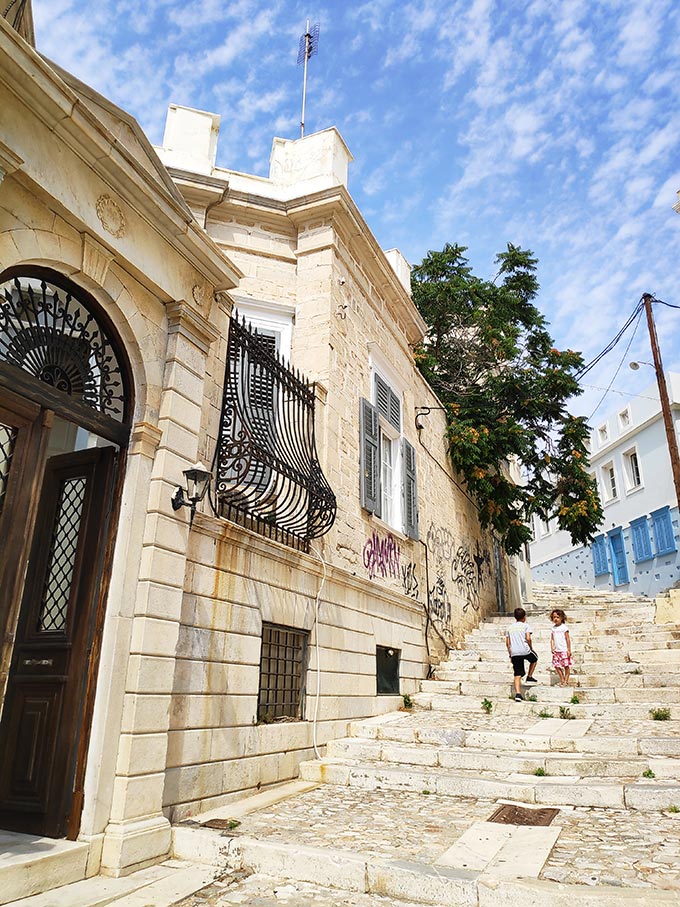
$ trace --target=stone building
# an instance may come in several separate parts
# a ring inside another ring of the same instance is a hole
[[[99,872],[119,874],[160,859],[171,851],[171,823],[227,801],[232,795],[296,776],[298,763],[357,718],[395,709],[442,653],[514,592],[504,560],[477,523],[476,510],[447,464],[441,406],[415,368],[412,351],[426,328],[408,296],[408,266],[398,252],[382,252],[347,190],[348,150],[334,128],[297,142],[275,139],[269,180],[214,167],[218,122],[213,115],[172,108],[163,149],[154,151],[133,118],[40,56],[30,42],[30,3],[21,22],[0,19],[0,561],[1,682],[0,753],[0,837],[36,859],[49,857],[51,870],[1,875],[0,902]],[[203,499],[182,477],[200,459],[212,469],[211,487]]]

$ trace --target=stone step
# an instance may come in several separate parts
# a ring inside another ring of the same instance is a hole
[[[588,718],[599,717],[633,719],[651,719],[650,710],[659,707],[659,702],[649,696],[647,701],[632,701],[605,703],[584,703],[565,706],[574,718]],[[468,695],[451,695],[432,693],[416,693],[412,697],[415,704],[422,709],[440,711],[452,713],[479,712],[481,707],[479,698]],[[509,699],[507,693],[503,693],[493,700],[493,715],[508,715],[527,711],[531,714],[538,714],[543,709],[549,711],[552,717],[558,717],[558,704],[527,701],[517,702]],[[680,707],[675,710],[680,711]]]
[[[578,687],[578,695],[572,687],[561,687],[539,682],[534,684],[522,684],[523,693],[537,695],[537,701],[564,704],[569,704],[572,697],[577,695],[582,704],[619,703],[639,703],[678,704],[680,709],[680,698],[677,686],[649,686],[640,688],[627,686],[617,687]],[[471,678],[461,682],[433,680],[421,680],[421,692],[443,695],[495,697],[514,694],[511,678],[506,674],[505,684],[491,682],[478,678]]]
[[[557,883],[535,877],[539,870],[535,858],[546,859],[540,852],[544,837],[548,839],[548,847],[558,836],[559,826],[546,829],[476,823],[439,861],[428,863],[416,860],[392,859],[366,846],[366,850],[340,849],[335,842],[324,847],[304,845],[298,841],[264,840],[250,836],[226,838],[216,831],[203,828],[173,827],[173,851],[178,858],[206,863],[218,869],[250,873],[246,883],[254,896],[230,887],[229,903],[271,905],[280,895],[287,904],[292,895],[294,904],[355,904],[359,907],[387,904],[402,907],[455,905],[459,907],[628,907],[677,907],[677,891],[604,884],[592,885]],[[331,896],[327,900],[318,888],[306,898],[295,898],[295,892],[277,891],[276,878],[327,888]],[[502,834],[511,845],[496,858],[492,839]],[[339,835],[351,820],[344,815],[336,829]],[[460,846],[466,865],[473,864],[474,868],[460,868]],[[470,841],[470,833],[477,833],[478,840]],[[363,900],[360,893],[366,893],[369,899]]]
[[[85,879],[89,844],[4,831],[0,830],[0,904],[6,904]]]
[[[532,751],[540,750],[561,753],[610,754],[614,753],[622,757],[639,756],[654,757],[680,757],[680,721],[668,722],[677,733],[667,736],[638,736],[631,733],[624,735],[586,734],[591,721],[563,720],[558,718],[541,720],[539,729],[521,733],[494,731],[491,724],[489,730],[470,730],[457,725],[441,725],[437,727],[419,727],[415,725],[405,728],[390,722],[375,723],[363,722],[352,722],[349,728],[350,735],[359,739],[453,747],[470,746],[479,749],[488,749],[514,753],[527,750]]]
[[[570,683],[572,688],[623,687],[669,687],[676,688],[678,692],[678,702],[680,702],[680,674],[651,672],[645,675],[642,671],[636,673],[633,665],[629,665],[630,671],[617,673],[614,679],[611,672],[596,674],[583,674],[572,668]],[[507,682],[511,673],[505,665],[503,670],[492,664],[478,663],[479,669],[475,670],[474,666],[466,670],[462,669],[449,670],[438,667],[436,672],[438,680],[449,683],[464,682],[476,679],[484,682],[500,684]],[[541,686],[558,684],[557,674],[551,671],[547,676],[540,664],[536,676]]]
[[[535,774],[538,770],[550,776],[600,777],[631,781],[642,777],[644,772],[651,769],[659,780],[677,780],[680,767],[680,761],[667,757],[651,759],[646,756],[620,757],[605,752],[593,754],[581,752],[551,754],[549,745],[544,749],[536,747],[516,755],[510,751],[498,751],[466,745],[462,747],[426,745],[421,743],[408,744],[348,737],[329,742],[326,754],[328,758],[367,762],[437,767],[467,772],[490,772],[496,775],[507,774]]]
[[[342,786],[347,785],[367,790],[428,791],[442,796],[506,799],[521,803],[620,809],[631,808],[654,812],[680,803],[680,783],[669,781],[633,781],[625,783],[599,779],[595,784],[592,779],[566,775],[541,777],[523,773],[514,773],[504,776],[477,770],[466,772],[460,769],[450,770],[431,766],[417,767],[366,763],[347,759],[327,758],[300,763],[300,775],[303,780]]]

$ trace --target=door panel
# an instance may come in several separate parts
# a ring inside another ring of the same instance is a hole
[[[97,598],[100,565],[106,540],[115,450],[108,446],[52,457],[47,461],[23,595],[5,703],[0,728],[0,827],[54,836],[64,835],[71,803],[76,754],[81,728],[81,706],[88,665],[93,612]]]
[[[614,581],[615,586],[621,585],[629,583],[629,577],[623,536],[621,528],[609,532],[609,541],[613,567]]]

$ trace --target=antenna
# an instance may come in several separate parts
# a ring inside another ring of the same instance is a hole
[[[304,64],[303,77],[302,111],[301,116],[301,138],[304,138],[307,77],[307,68],[308,60],[314,55],[318,53],[319,36],[320,26],[318,22],[310,28],[310,20],[306,19],[306,32],[300,37],[297,61],[297,65]]]

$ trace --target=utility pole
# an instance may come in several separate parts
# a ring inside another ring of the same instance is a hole
[[[646,314],[654,365],[657,381],[664,424],[665,428],[678,507],[680,511],[680,457],[675,429],[672,416],[670,403],[666,381],[661,358],[652,308],[653,295],[646,293],[642,297]]]

